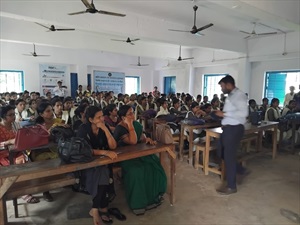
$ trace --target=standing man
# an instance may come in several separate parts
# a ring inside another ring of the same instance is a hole
[[[54,96],[58,96],[59,97],[63,100],[63,99],[65,96],[67,91],[66,90],[63,86],[62,88],[62,81],[58,81],[57,83],[58,87],[57,85],[53,90],[53,92]]]
[[[219,194],[226,195],[232,194],[237,192],[236,183],[236,174],[238,173],[242,174],[246,171],[241,166],[237,164],[237,150],[244,133],[244,125],[246,122],[246,118],[248,115],[247,96],[240,90],[235,86],[235,82],[233,76],[227,75],[219,81],[219,85],[220,85],[223,93],[229,95],[226,99],[223,111],[215,111],[216,115],[222,118],[222,127],[223,133],[221,134],[218,146],[218,150],[224,160],[225,164],[227,185],[223,185],[223,186],[216,190]]]
[[[290,86],[289,89],[290,89],[290,93],[287,93],[285,96],[283,107],[288,106],[290,101],[294,99],[295,92],[293,91],[295,91],[295,87],[294,86]]]

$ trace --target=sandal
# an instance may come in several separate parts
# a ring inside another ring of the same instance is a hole
[[[30,204],[33,204],[41,202],[39,200],[39,199],[29,194],[30,195],[26,195],[22,197],[23,200]]]
[[[49,193],[51,192],[44,192],[43,195],[44,200],[48,202],[52,202],[53,200],[53,198],[51,194]]]
[[[116,218],[117,219],[121,221],[125,221],[126,220],[126,216],[120,212],[121,211],[117,208],[109,208],[108,211],[111,215],[115,216]]]
[[[109,212],[103,212],[99,211],[99,214],[101,218],[104,223],[109,224],[113,223],[113,221],[111,217],[110,216]]]

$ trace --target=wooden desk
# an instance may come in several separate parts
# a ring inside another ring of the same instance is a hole
[[[208,123],[201,125],[190,125],[183,123],[181,123],[181,128],[179,142],[179,158],[182,159],[183,159],[183,154],[184,136],[184,130],[187,129],[189,133],[188,139],[189,143],[189,149],[188,162],[191,166],[192,165],[193,157],[193,130],[196,129],[202,129],[218,127],[221,125],[220,122],[214,122],[212,123]]]
[[[160,153],[160,160],[165,170],[167,169],[166,161],[169,160],[169,171],[166,171],[168,178],[168,193],[170,196],[170,201],[171,205],[174,204],[175,198],[174,192],[175,160],[176,156],[174,146],[173,144],[168,145],[158,144],[154,146],[143,144],[133,145],[118,148],[114,151],[120,152],[116,160],[112,160],[107,157],[97,157],[94,161],[87,163],[81,163],[61,165],[60,159],[56,159],[8,166],[4,167],[0,167],[0,225],[7,225],[6,199],[5,198],[6,193],[9,193],[11,187],[19,182],[26,181],[30,181],[36,179],[55,176],[94,167],[123,161],[153,154]],[[165,157],[169,155],[169,159]]]
[[[273,140],[272,158],[275,159],[277,152],[277,136],[278,122],[270,122],[264,121],[259,125],[252,125],[248,122],[245,126],[245,131],[244,135],[250,135],[248,134],[258,133],[258,141],[257,145],[258,149],[258,152],[262,152],[262,139],[263,131],[268,130],[272,130],[273,132],[272,136]],[[218,138],[219,138],[221,133],[223,131],[221,127],[217,127],[219,128],[207,129],[206,130],[206,144],[205,151],[206,151],[211,148],[210,147],[210,143],[211,137]],[[218,170],[214,168],[209,168],[209,152],[206,152],[205,157],[205,161],[204,171],[205,175],[208,175],[209,171],[213,172],[217,174],[222,175],[221,171]]]

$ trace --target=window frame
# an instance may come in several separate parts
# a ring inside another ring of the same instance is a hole
[[[220,73],[218,74],[203,74],[203,90],[202,95],[203,93],[202,99],[205,96],[207,96],[207,78],[210,77],[222,76],[225,77],[225,76],[230,74],[226,73]],[[214,96],[209,96],[208,95],[209,99],[213,99],[209,97],[213,97]],[[222,79],[221,77],[220,79]]]
[[[137,78],[137,92],[135,93],[140,94],[141,92],[141,80],[140,76],[125,76],[125,93],[126,91],[126,78]],[[129,94],[127,93],[126,93],[124,94]]]
[[[24,71],[18,70],[0,70],[0,73],[6,72],[11,73],[20,73],[19,80],[20,80],[20,84],[21,92],[24,92]],[[6,91],[0,91],[4,93],[4,92],[8,92]],[[15,91],[17,90],[12,90]],[[12,91],[7,91],[10,92]],[[6,84],[7,86],[7,83]]]

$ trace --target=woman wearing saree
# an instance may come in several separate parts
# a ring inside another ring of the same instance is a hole
[[[126,161],[120,163],[122,170],[126,198],[129,206],[136,215],[144,214],[146,210],[154,208],[161,204],[162,196],[166,191],[167,180],[165,172],[160,163],[159,158],[155,155],[146,156]],[[142,125],[136,121],[132,107],[125,105],[120,107],[118,114],[122,121],[117,126],[114,132],[114,138],[116,139],[118,146],[134,145],[141,142],[145,142],[154,145],[157,143],[144,135]]]

